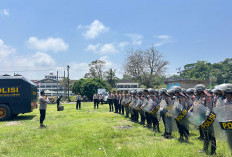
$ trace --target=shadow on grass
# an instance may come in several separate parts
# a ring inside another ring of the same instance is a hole
[[[35,117],[37,116],[35,115],[22,115],[15,117],[8,121],[18,121],[31,120]]]

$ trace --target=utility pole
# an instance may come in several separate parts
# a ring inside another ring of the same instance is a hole
[[[58,97],[58,89],[59,91],[58,82],[58,70],[57,73],[57,99]]]
[[[68,64],[67,67],[67,73],[68,77],[67,75],[68,81],[68,103],[70,101],[69,96],[69,70],[70,66]]]
[[[66,87],[65,82],[65,69],[64,71],[64,75],[63,79],[64,87],[64,99],[66,96],[65,89],[66,89],[65,85]]]

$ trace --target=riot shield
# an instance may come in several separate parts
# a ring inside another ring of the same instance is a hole
[[[142,103],[142,101],[141,100],[137,98],[137,101],[134,107],[135,110],[137,110],[141,107]]]
[[[158,112],[160,108],[160,105],[155,101],[153,101],[152,104],[151,109],[149,111],[154,117]]]
[[[207,118],[207,114],[209,111],[209,109],[200,103],[202,102],[198,100],[196,100],[193,105],[192,112],[189,112],[189,122],[194,126],[196,127],[194,128],[198,128]]]
[[[218,106],[213,109],[216,114],[217,114],[216,123],[214,124],[216,132],[216,137],[221,140],[227,140],[227,141],[232,153],[232,102],[230,103],[226,103],[225,105],[224,101],[220,101],[218,104]]]

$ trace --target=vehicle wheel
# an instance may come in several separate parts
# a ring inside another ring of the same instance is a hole
[[[12,115],[10,107],[4,104],[0,104],[0,121],[6,120],[10,119]]]

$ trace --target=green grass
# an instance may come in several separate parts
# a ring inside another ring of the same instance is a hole
[[[123,116],[121,115],[108,112],[108,105],[105,104],[95,111],[92,103],[82,103],[82,110],[75,110],[75,104],[64,104],[65,110],[61,112],[56,112],[56,105],[49,105],[47,111],[45,123],[48,127],[45,129],[39,129],[39,113],[38,109],[29,114],[20,115],[12,121],[0,122],[0,156],[13,157],[19,156],[24,157],[31,156],[36,157],[47,156],[51,157],[66,156],[90,156],[88,157],[102,156],[117,157],[132,156],[150,157],[155,156],[159,157],[176,156],[180,157],[197,156],[207,156],[204,154],[199,154],[198,152],[202,147],[202,142],[194,139],[198,136],[197,130],[190,138],[191,143],[189,144],[177,142],[178,133],[174,133],[175,139],[167,140],[162,137],[160,132],[157,136],[153,136],[153,131],[143,127],[141,125],[131,122]],[[230,152],[228,146],[225,142],[221,142],[217,141],[217,156],[229,156]],[[132,126],[132,129],[118,129],[117,126]],[[161,131],[163,132],[164,128],[161,124]]]

